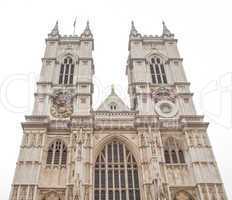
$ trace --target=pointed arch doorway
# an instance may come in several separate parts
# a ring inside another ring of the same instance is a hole
[[[125,144],[117,140],[114,140],[109,143],[105,145],[103,149],[97,157],[94,168],[94,199],[97,200],[140,200],[139,178],[138,173],[138,167],[135,159],[133,155],[127,148]]]

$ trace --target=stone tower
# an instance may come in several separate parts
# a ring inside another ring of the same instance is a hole
[[[45,200],[50,199],[54,200],[73,199],[74,194],[82,195],[80,192],[88,191],[90,183],[90,175],[92,172],[90,166],[92,154],[89,141],[93,132],[89,124],[92,120],[92,100],[93,86],[92,79],[94,72],[94,65],[92,56],[92,52],[94,48],[94,41],[88,22],[83,32],[80,36],[74,35],[59,35],[58,21],[46,40],[46,47],[44,56],[42,59],[42,66],[40,78],[37,84],[37,91],[35,94],[35,100],[33,112],[31,116],[26,116],[26,122],[22,123],[23,131],[23,139],[18,160],[10,200]],[[85,161],[78,156],[83,149],[85,156]],[[85,127],[85,122],[89,125]],[[85,144],[82,143],[85,139]],[[80,183],[82,184],[79,188]]]
[[[161,199],[188,200],[197,199],[202,200],[227,199],[224,191],[223,186],[218,169],[208,137],[207,132],[208,123],[203,121],[203,116],[197,115],[192,99],[193,93],[191,93],[189,88],[190,84],[186,78],[182,63],[183,59],[181,58],[177,48],[177,40],[167,27],[163,21],[163,32],[161,36],[143,36],[136,30],[133,21],[129,38],[129,54],[126,72],[128,76],[128,88],[130,99],[131,109],[135,111],[137,120],[135,121],[137,133],[143,181],[143,185],[144,199]]]
[[[207,134],[208,123],[203,121],[203,117],[196,114],[192,99],[193,94],[189,90],[190,83],[186,79],[182,64],[182,60],[177,49],[177,41],[163,22],[163,32],[161,36],[142,36],[136,29],[133,22],[129,38],[129,53],[126,71],[128,78],[128,91],[130,99],[130,109],[120,98],[113,87],[109,95],[96,110],[92,110],[92,100],[93,88],[92,77],[94,73],[94,67],[92,53],[94,46],[93,36],[88,22],[85,29],[81,35],[61,36],[59,31],[57,22],[46,40],[46,48],[44,57],[42,61],[42,68],[35,95],[35,102],[32,116],[26,116],[26,121],[22,123],[23,131],[23,138],[9,200],[223,200],[227,199],[223,185]]]

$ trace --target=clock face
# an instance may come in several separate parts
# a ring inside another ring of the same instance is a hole
[[[167,103],[164,103],[160,105],[160,110],[164,113],[166,114],[171,113],[172,109],[172,106],[171,105]]]
[[[156,102],[155,109],[155,110],[159,116],[160,115],[162,117],[174,117],[177,113],[178,110],[176,105],[170,101],[166,100],[163,100],[159,101],[157,104]]]

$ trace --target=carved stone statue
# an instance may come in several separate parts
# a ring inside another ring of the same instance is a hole
[[[90,133],[86,133],[86,137],[85,144],[86,146],[90,146],[91,144],[91,134]]]
[[[75,183],[74,196],[74,200],[80,200],[81,199],[80,195],[81,195],[80,189],[81,185],[81,181],[80,180],[79,175],[78,173]]]
[[[89,200],[89,187],[87,186],[85,186],[84,196],[84,200]]]
[[[143,133],[141,135],[141,144],[142,146],[146,146],[146,139]]]

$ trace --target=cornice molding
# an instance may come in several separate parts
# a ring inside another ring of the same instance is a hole
[[[48,85],[52,86],[52,82],[44,81],[39,81],[35,84],[40,85]]]
[[[168,62],[173,61],[179,61],[183,62],[183,58],[168,58]]]
[[[56,61],[57,60],[56,57],[47,57],[49,58],[44,57],[42,58],[41,59],[42,63],[44,61]]]
[[[174,82],[173,85],[177,86],[182,85],[186,85],[190,86],[192,84],[189,82]]]
[[[24,131],[26,128],[37,128],[35,129],[39,128],[43,129],[47,129],[49,124],[48,122],[22,122],[21,125]]]

